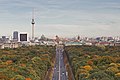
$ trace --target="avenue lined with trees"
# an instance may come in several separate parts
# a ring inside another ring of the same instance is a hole
[[[71,80],[74,75],[75,80],[120,80],[120,47],[118,46],[98,46],[100,47],[94,46],[65,46],[64,51],[64,61],[66,68],[70,68],[71,67],[71,69],[67,69],[68,73],[68,77],[72,76],[71,77]],[[56,50],[55,46],[25,46],[27,47],[22,47],[14,49],[1,49],[0,52],[0,80],[42,80],[47,79],[45,80],[52,79],[53,73],[52,68],[54,67],[55,63]],[[48,77],[50,78],[46,78],[46,75]],[[70,74],[73,73],[73,76]],[[69,72],[72,71],[71,73]],[[67,66],[71,66],[69,67]],[[68,79],[70,79],[69,77]],[[69,61],[69,64],[68,63]]]

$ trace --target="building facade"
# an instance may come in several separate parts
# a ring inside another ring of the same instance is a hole
[[[18,31],[14,31],[13,34],[13,40],[19,41],[18,40]]]

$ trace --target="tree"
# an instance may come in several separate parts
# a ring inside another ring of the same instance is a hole
[[[25,77],[21,75],[16,75],[10,80],[25,80]]]
[[[90,80],[95,80],[93,79],[98,80],[104,80],[102,79],[106,80],[105,79],[109,80],[113,80],[115,79],[104,72],[102,71],[97,71],[99,72],[92,73],[89,77]]]

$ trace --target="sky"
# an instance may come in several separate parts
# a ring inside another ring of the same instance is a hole
[[[9,36],[12,35],[13,31],[26,32],[28,32],[31,37],[31,24],[32,12],[34,8],[35,14],[35,36],[39,37],[40,36],[43,34],[44,35],[50,37],[57,35],[64,37],[69,37],[78,35],[83,36],[93,37],[98,36],[120,36],[120,0],[0,0],[0,36],[5,35],[5,36]]]

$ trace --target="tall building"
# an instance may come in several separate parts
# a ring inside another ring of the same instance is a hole
[[[18,40],[18,31],[14,31],[13,34],[13,40],[19,41]]]
[[[56,34],[56,39],[55,39],[58,44],[59,44],[60,39],[59,38]]]
[[[5,37],[7,36],[2,36],[2,43],[6,43],[8,40],[9,39]]]
[[[5,40],[6,40],[6,36],[2,36],[2,39]]]
[[[80,36],[78,34],[77,40],[80,40]]]
[[[27,32],[21,32],[19,35],[19,41],[22,42],[28,42],[29,41],[29,37]]]
[[[34,40],[34,32],[35,22],[34,15],[34,11],[33,9],[32,18],[32,23],[31,21],[32,27],[32,40]]]

